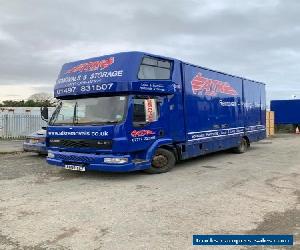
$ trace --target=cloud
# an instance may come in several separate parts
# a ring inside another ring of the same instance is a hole
[[[300,95],[300,75],[297,71],[300,67],[300,2],[296,0],[287,1],[273,0],[264,1],[254,0],[250,1],[222,0],[209,1],[205,0],[161,0],[143,1],[135,0],[127,1],[67,0],[63,1],[15,0],[15,1],[1,1],[0,17],[0,88],[2,97],[9,94],[8,89],[1,86],[13,85],[18,86],[15,90],[20,89],[19,95],[25,97],[22,88],[29,88],[38,92],[52,89],[61,65],[66,62],[120,51],[141,50],[172,57],[203,66],[261,81],[267,82],[268,98],[288,98],[295,93]]]

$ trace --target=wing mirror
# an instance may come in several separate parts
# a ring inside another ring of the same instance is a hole
[[[49,112],[48,107],[41,107],[41,111],[40,109],[42,119],[45,121],[48,121],[49,116]]]

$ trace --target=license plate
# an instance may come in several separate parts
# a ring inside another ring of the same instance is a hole
[[[80,165],[66,164],[65,166],[65,170],[66,169],[74,171],[86,171],[85,166]]]

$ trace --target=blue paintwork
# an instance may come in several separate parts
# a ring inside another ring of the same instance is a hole
[[[86,164],[86,170],[117,171],[132,171],[150,168],[152,156],[158,147],[168,147],[178,154],[178,159],[180,160],[234,147],[238,145],[242,137],[247,137],[250,142],[257,141],[265,138],[265,84],[253,81],[182,62],[178,60],[141,52],[126,52],[65,64],[58,78],[55,88],[55,97],[62,99],[75,98],[89,96],[105,96],[113,94],[125,94],[129,96],[126,118],[121,124],[102,126],[48,126],[47,133],[47,141],[51,138],[80,139],[110,139],[114,142],[111,150],[101,150],[78,148],[61,148],[53,147],[48,149],[56,155],[54,159],[47,158],[48,163],[62,167],[67,162]],[[132,123],[133,109],[133,98],[134,94],[141,94],[159,96],[160,106],[160,117],[158,121],[150,123],[141,128],[135,128]],[[137,77],[140,64],[144,55],[171,60],[172,64],[172,78],[168,80],[138,80]],[[103,69],[98,69],[94,71],[65,73],[73,69],[84,67],[90,62],[103,62],[113,57],[113,63]],[[119,165],[104,164],[103,157],[121,157],[128,157],[128,163]],[[106,77],[88,82],[94,72],[115,72],[113,71],[123,72],[118,76]],[[133,136],[136,131],[151,131],[153,135]],[[66,77],[70,77],[70,82],[66,83]],[[109,90],[105,84],[111,84]]]
[[[54,96],[57,98],[62,98],[66,96],[74,96],[92,94],[107,94],[112,93],[133,92],[131,91],[146,93],[164,93],[172,94],[174,91],[173,81],[164,81],[163,83],[155,80],[139,81],[137,77],[139,67],[144,53],[138,52],[124,52],[116,54],[98,57],[65,64],[62,68],[55,85]],[[114,62],[109,66],[101,70],[93,71],[80,71],[68,73],[68,71],[80,65],[86,65],[90,63],[100,62],[114,57]],[[107,76],[100,78],[100,74],[104,74]]]
[[[38,130],[40,131],[35,132],[28,136],[26,138],[25,142],[23,143],[23,147],[24,151],[29,152],[35,152],[41,154],[47,154],[46,144],[44,140],[45,140],[46,136],[46,130]],[[33,143],[29,142],[30,139],[34,139],[38,140],[42,139],[42,141]]]
[[[274,120],[275,124],[300,124],[300,111],[299,113],[300,107],[300,101],[299,99],[295,99],[293,100],[272,100],[271,103],[271,108],[270,106],[271,111],[274,111]]]
[[[138,164],[132,163],[132,158],[130,154],[122,154],[122,157],[126,157],[130,160],[125,164],[107,164],[103,162],[105,157],[113,157],[117,155],[113,154],[91,155],[90,154],[73,152],[63,152],[53,151],[55,155],[54,159],[47,158],[47,162],[50,164],[55,165],[59,167],[64,167],[65,162],[69,162],[83,164],[86,166],[86,170],[96,170],[100,171],[119,172],[134,171],[141,170],[145,169],[149,167],[149,162],[145,162]]]

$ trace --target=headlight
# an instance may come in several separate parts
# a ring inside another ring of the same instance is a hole
[[[104,158],[104,163],[113,164],[121,164],[126,163],[128,162],[128,158],[121,158],[115,157],[113,158]]]
[[[55,158],[55,156],[52,152],[48,151],[48,158]]]

